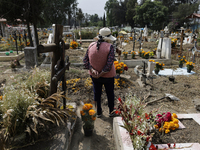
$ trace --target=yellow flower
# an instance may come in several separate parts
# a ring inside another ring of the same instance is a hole
[[[0,96],[0,100],[4,99],[3,98],[3,96]]]
[[[157,130],[159,128],[158,125],[154,125],[154,126]]]
[[[168,130],[167,128],[165,131],[166,134],[170,132],[169,128]]]
[[[177,118],[177,117],[176,113],[174,113],[172,114],[173,118]]]
[[[159,62],[156,62],[156,64],[159,64]]]
[[[90,111],[89,109],[89,115],[91,115],[91,116],[95,114],[96,113],[95,110],[91,109]]]
[[[174,124],[174,125],[176,129],[179,128],[179,124]]]
[[[89,110],[90,109],[90,105],[86,104],[85,103],[82,109],[85,110]]]
[[[163,66],[165,66],[164,62],[162,65]]]
[[[161,63],[158,64],[161,66]]]
[[[120,71],[121,75],[123,72],[124,71]]]
[[[182,56],[179,55],[178,57],[180,58]]]
[[[185,58],[185,56],[182,57]]]
[[[175,124],[178,124],[179,120],[178,122],[178,119],[174,118],[173,121]]]

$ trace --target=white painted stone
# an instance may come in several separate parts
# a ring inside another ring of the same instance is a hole
[[[165,57],[167,59],[171,59],[171,39],[169,38],[163,38],[162,49],[161,53],[161,57]],[[159,42],[157,49],[161,49],[161,44],[162,40],[160,37]],[[159,54],[157,54],[157,57],[159,57]]]
[[[147,71],[148,75],[152,75],[153,73],[153,71],[155,67],[156,63],[154,62],[148,62],[148,70]]]

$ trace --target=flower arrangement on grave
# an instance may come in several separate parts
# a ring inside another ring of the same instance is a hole
[[[135,50],[134,52],[133,50],[131,53],[131,58],[134,59],[136,54]]]
[[[128,69],[127,65],[125,64],[123,63],[125,62],[121,62],[119,63],[118,61],[114,61],[115,71],[116,69],[116,74],[120,74],[119,75],[123,73],[125,69],[126,72]]]
[[[154,53],[153,51],[149,53],[150,58],[153,58],[155,54]]]
[[[163,67],[164,66],[166,65],[163,63],[156,62],[155,70],[154,70],[157,75],[160,70],[164,70]]]
[[[129,37],[129,38],[132,42],[133,38],[133,37]]]
[[[120,98],[118,98],[118,106],[115,112],[117,114],[121,116],[123,121],[123,123],[122,127],[124,127],[128,132],[130,136],[134,149],[146,149],[149,142],[151,141],[154,134],[151,131],[155,124],[155,118],[157,110],[152,110],[151,112],[147,113],[144,112],[144,111],[146,104],[136,97],[131,93],[130,93],[125,96],[125,100],[123,100]]]
[[[187,62],[187,59],[186,61],[185,56],[182,56],[182,58],[179,54],[178,58],[179,56],[179,67],[182,68],[183,64]]]
[[[150,58],[149,62],[155,62],[155,60],[151,60]]]
[[[129,43],[129,40],[124,40],[125,43]]]
[[[156,125],[154,125],[155,128],[159,130],[159,132],[165,133],[166,134],[170,132],[171,130],[175,130],[175,129],[179,128],[179,123],[178,125],[179,120],[177,119],[177,115],[175,113],[171,114],[170,112],[166,112],[168,113],[158,114],[156,116],[156,123],[157,121]]]
[[[141,57],[144,58],[145,51],[142,49],[141,50]]]
[[[189,74],[193,68],[194,68],[195,64],[196,63],[190,62],[188,62],[186,63],[187,71]]]
[[[124,59],[127,59],[128,52],[125,52],[124,50],[123,55]]]
[[[174,39],[173,37],[171,40],[171,46],[172,48],[176,47],[177,42],[177,38]]]
[[[148,59],[149,59],[150,54],[149,56],[150,52],[149,50],[147,53],[146,51],[143,55],[143,58]]]
[[[94,122],[96,119],[96,112],[93,108],[92,110],[93,106],[93,105],[89,103],[85,103],[87,104],[84,104],[81,111],[80,112],[83,124],[83,128],[85,133],[85,136],[90,136],[92,134],[94,127]]]
[[[72,49],[76,49],[78,47],[78,43],[76,41],[72,41],[71,43],[70,41],[70,48]]]

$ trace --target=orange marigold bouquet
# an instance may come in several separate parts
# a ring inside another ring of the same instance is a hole
[[[123,70],[127,71],[128,69],[127,65],[125,64],[123,63],[125,62],[121,62],[115,61],[114,62],[115,69],[117,74],[121,74],[125,71]]]
[[[96,119],[96,112],[93,108],[92,110],[93,106],[93,105],[89,103],[85,103],[87,104],[84,104],[81,111],[80,112],[83,123],[83,128],[86,129],[93,129],[94,127],[94,122]]]
[[[70,48],[72,49],[76,49],[78,47],[78,43],[74,41],[70,42]]]

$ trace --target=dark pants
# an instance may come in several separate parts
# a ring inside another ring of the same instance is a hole
[[[104,86],[106,91],[108,102],[109,112],[111,113],[113,111],[114,107],[114,77],[112,78],[105,78],[101,77],[97,79],[92,77],[93,76],[91,76],[93,83],[94,99],[96,101],[97,105],[97,114],[101,114],[102,113],[101,102],[102,86],[103,84]]]

